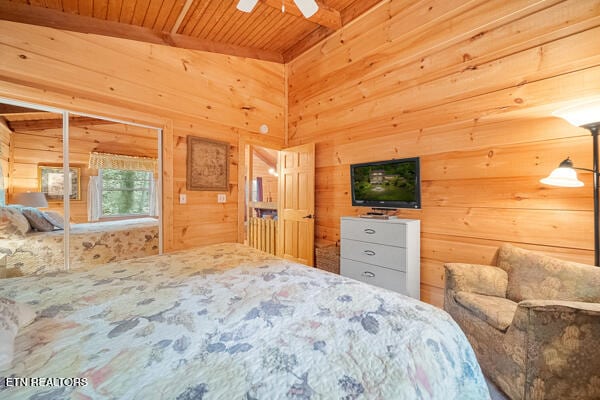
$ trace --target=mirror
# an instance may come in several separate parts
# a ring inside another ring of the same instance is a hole
[[[0,166],[2,170],[2,184],[0,200],[5,200],[2,204],[2,220],[0,230],[0,252],[3,259],[0,265],[0,276],[8,277],[62,270],[65,264],[64,249],[64,230],[47,219],[53,219],[50,214],[56,213],[54,220],[60,220],[63,212],[61,202],[56,203],[48,200],[48,196],[52,196],[62,178],[63,154],[63,113],[46,111],[43,107],[26,107],[2,102],[0,106]],[[51,170],[40,170],[41,165],[53,166]]]
[[[162,253],[162,238],[161,216],[161,129],[72,113],[4,98],[0,104],[0,278],[89,267],[115,261]],[[68,127],[63,126],[64,117],[69,119]]]
[[[132,258],[159,254],[159,211],[158,206],[159,184],[158,180],[159,130],[102,119],[75,115],[70,119],[69,132],[69,161],[71,173],[71,194],[69,204],[71,223],[69,235],[69,267],[74,269]]]

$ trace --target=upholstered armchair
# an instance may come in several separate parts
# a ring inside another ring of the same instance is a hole
[[[540,400],[563,399],[600,399],[600,268],[560,260],[506,244],[499,248],[496,266],[451,263],[445,265],[446,279],[444,308],[457,322],[464,331],[475,351],[484,373],[512,399]]]

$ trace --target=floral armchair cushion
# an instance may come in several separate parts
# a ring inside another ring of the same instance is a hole
[[[565,300],[587,302],[600,302],[600,268],[596,269],[592,268],[588,265],[565,261],[513,246],[509,244],[504,244],[499,248],[497,265],[508,273],[508,281],[507,298],[517,302],[534,299],[555,300]]]

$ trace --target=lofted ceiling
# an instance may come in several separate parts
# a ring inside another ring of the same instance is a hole
[[[242,56],[278,62],[288,62],[334,32],[366,12],[382,0],[318,0],[319,11],[309,19],[305,19],[291,0],[260,0],[252,12],[247,14],[236,9],[237,0],[0,0],[0,19],[87,33],[92,33],[192,49]],[[282,13],[282,2],[287,10]]]

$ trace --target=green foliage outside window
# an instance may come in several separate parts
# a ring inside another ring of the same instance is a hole
[[[135,171],[108,169],[105,169],[101,171],[102,177],[102,212],[104,216],[133,215],[148,215],[150,207],[150,187],[153,173],[144,171]]]

